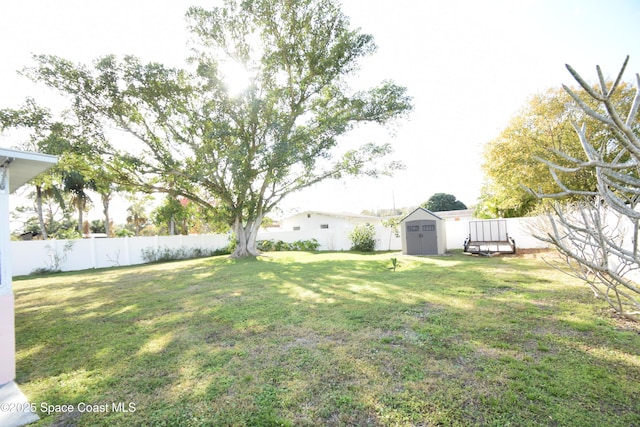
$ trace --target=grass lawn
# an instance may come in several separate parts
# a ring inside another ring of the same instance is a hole
[[[401,257],[398,271],[390,271],[392,254],[312,253],[270,253],[261,259],[233,261],[226,257],[14,279],[16,298],[17,382],[43,417],[37,426],[201,426],[205,425],[270,426],[280,425],[465,426],[477,425],[514,426],[640,426],[640,327],[614,318],[602,301],[595,300],[587,287],[545,265],[538,256],[478,258],[456,253],[450,256],[426,258]]]

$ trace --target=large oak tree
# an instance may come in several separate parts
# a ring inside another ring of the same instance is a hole
[[[257,255],[255,241],[262,219],[288,194],[329,178],[364,174],[375,175],[398,166],[394,161],[384,166],[376,161],[392,151],[388,144],[368,143],[346,149],[339,157],[335,151],[341,136],[363,121],[385,124],[406,114],[412,108],[405,89],[389,81],[364,91],[350,91],[347,79],[355,75],[360,59],[376,51],[372,36],[350,28],[348,19],[333,0],[249,0],[240,2],[226,0],[223,6],[207,10],[194,6],[186,14],[195,39],[188,68],[175,70],[156,63],[144,64],[134,56],[120,60],[110,55],[97,60],[92,68],[52,56],[35,56],[38,65],[27,71],[31,77],[71,96],[74,112],[92,128],[102,120],[128,132],[138,143],[120,147],[97,134],[101,151],[111,154],[121,173],[120,179],[143,186],[150,191],[161,191],[184,196],[206,207],[233,227],[238,243],[234,257]],[[230,64],[245,70],[250,77],[248,88],[238,94],[231,91],[223,71]]]

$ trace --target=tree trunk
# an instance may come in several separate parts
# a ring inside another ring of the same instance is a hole
[[[81,235],[83,235],[83,208],[79,206],[78,207],[78,230]]]
[[[42,203],[42,189],[40,185],[36,185],[36,206],[38,217],[40,229],[43,240],[48,240],[48,235],[45,224],[44,219]]]
[[[54,221],[54,214],[53,209],[50,203],[47,203],[47,219],[45,223],[45,228],[47,231],[47,236],[55,232]]]
[[[248,220],[244,226],[241,217],[236,217],[234,225],[234,230],[237,241],[237,245],[235,251],[231,254],[231,258],[257,257],[261,253],[257,250],[256,245],[257,234],[262,221],[262,215],[258,215],[256,219]]]
[[[106,194],[103,194],[102,197],[103,209],[105,225],[105,232],[108,239],[110,236],[110,220],[109,215],[110,195]]]

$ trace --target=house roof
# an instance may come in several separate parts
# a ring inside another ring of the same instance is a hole
[[[437,219],[441,220],[444,219],[434,213],[424,208],[420,207],[418,207],[410,213],[400,220],[402,221],[400,222],[404,221],[418,211],[423,211],[431,215]]]
[[[8,168],[10,171],[9,188],[9,192],[12,193],[20,187],[28,182],[57,163],[57,157],[49,155],[24,151],[2,148],[0,148],[0,168]],[[0,176],[0,185],[4,185],[4,176]]]
[[[351,218],[368,219],[377,220],[382,218],[380,217],[372,216],[349,213],[343,212],[333,212],[311,211],[305,211],[296,214],[289,217],[290,218],[297,216],[310,214],[326,216],[338,218]]]
[[[457,217],[473,217],[474,211],[473,209],[461,209],[463,210],[441,211],[437,212],[437,215],[443,219]]]

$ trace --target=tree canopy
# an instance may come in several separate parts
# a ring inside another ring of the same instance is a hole
[[[17,144],[18,148],[29,151],[40,152],[57,155],[59,159],[57,164],[31,181],[35,189],[35,208],[39,225],[39,232],[46,240],[54,227],[52,214],[46,219],[44,213],[44,205],[47,200],[55,200],[64,211],[66,204],[63,193],[67,191],[78,197],[73,198],[73,206],[84,208],[84,204],[87,200],[86,195],[83,191],[78,192],[79,176],[85,176],[89,166],[84,155],[87,151],[86,139],[78,130],[76,126],[56,119],[50,110],[37,104],[34,99],[28,98],[23,105],[17,108],[0,109],[0,133],[13,128],[24,131],[26,138]],[[81,209],[80,219],[76,228],[82,233]]]
[[[433,212],[459,210],[467,209],[467,206],[456,198],[454,195],[443,193],[436,193],[420,206],[426,209]]]
[[[604,144],[612,138],[611,131],[604,126],[571,105],[572,99],[564,89],[558,88],[534,95],[517,115],[513,117],[507,126],[496,139],[492,140],[485,146],[483,168],[486,181],[483,188],[476,214],[480,217],[516,217],[530,215],[540,210],[546,202],[534,196],[528,189],[529,188],[541,193],[553,193],[560,191],[560,187],[549,173],[546,165],[536,159],[545,158],[560,164],[567,164],[567,160],[561,153],[573,158],[584,159],[584,154],[580,142],[576,137],[570,119],[583,120],[589,124],[589,138],[599,144]],[[591,170],[582,169],[573,173],[558,171],[563,181],[573,188],[594,189],[596,185],[596,178]],[[622,83],[612,100],[615,104],[622,108],[631,104],[634,94],[633,88],[629,85]],[[592,100],[585,100],[595,109],[601,108]]]
[[[392,151],[389,144],[366,143],[357,147],[347,146],[339,157],[335,151],[341,137],[359,123],[385,124],[408,113],[412,107],[405,88],[388,81],[365,91],[350,91],[346,79],[356,73],[360,59],[375,52],[373,37],[350,28],[349,21],[333,0],[307,0],[285,1],[256,0],[239,2],[225,0],[224,5],[207,10],[197,7],[190,8],[186,15],[195,41],[188,68],[182,69],[169,68],[157,63],[145,64],[131,56],[120,59],[110,56],[97,59],[92,67],[45,55],[34,57],[37,65],[26,71],[34,80],[41,81],[71,97],[72,107],[80,122],[90,128],[98,151],[108,154],[121,172],[119,179],[150,191],[161,191],[185,197],[207,208],[210,213],[233,227],[238,243],[234,256],[256,255],[255,240],[262,219],[288,194],[323,180],[348,175],[377,175],[401,167],[397,162],[382,164],[378,161]],[[223,71],[228,63],[240,66],[250,75],[249,85],[239,94],[232,93]],[[100,129],[101,121],[123,129],[139,143],[133,144],[112,143]]]

